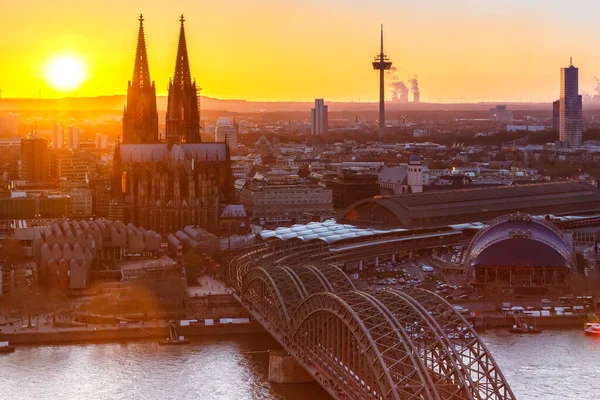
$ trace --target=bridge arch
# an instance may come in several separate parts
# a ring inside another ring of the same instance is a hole
[[[456,311],[451,304],[441,297],[429,291],[421,289],[409,289],[404,292],[421,305],[441,327],[451,342],[453,348],[457,353],[457,357],[462,363],[466,374],[470,376],[475,383],[474,389],[480,398],[508,398],[515,397],[510,388],[498,365],[481,339],[472,327],[461,314]],[[494,396],[499,394],[499,397]]]
[[[350,398],[401,399],[389,371],[376,343],[361,318],[351,306],[338,295],[331,293],[319,293],[307,297],[297,308],[290,321],[290,337],[293,345],[301,347],[313,365],[318,367],[320,371],[330,378],[345,383],[344,387],[337,387],[337,390],[344,391]]]
[[[241,295],[243,300],[251,305],[271,322],[285,328],[290,317],[284,298],[277,284],[269,272],[263,268],[257,267],[250,270],[245,277]]]

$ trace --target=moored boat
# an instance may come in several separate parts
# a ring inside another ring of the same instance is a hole
[[[181,345],[188,344],[191,342],[187,339],[186,339],[182,336],[174,340],[171,340],[171,338],[168,338],[164,340],[160,340],[159,343],[159,345]]]
[[[0,342],[0,353],[12,353],[15,351],[15,347],[10,345],[9,342],[5,341],[4,342]]]
[[[517,327],[513,326],[513,328],[509,329],[510,334],[511,333],[520,334],[537,334],[541,333],[541,330],[537,328],[529,326],[524,328],[522,327]]]
[[[598,323],[586,323],[585,330],[584,328],[585,335],[592,336],[600,336],[600,324]]]
[[[170,321],[168,326],[169,330],[169,337],[163,340],[159,340],[159,345],[181,345],[188,344],[189,342],[190,341],[183,336],[180,336],[177,334],[175,322],[174,321]]]

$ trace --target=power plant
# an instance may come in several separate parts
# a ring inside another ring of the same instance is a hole
[[[375,58],[372,64],[374,69],[380,71],[380,88],[379,111],[379,138],[382,139],[385,137],[385,78],[385,71],[391,69],[392,63],[389,59],[384,53],[384,42],[383,23],[381,26],[381,45],[380,52]]]

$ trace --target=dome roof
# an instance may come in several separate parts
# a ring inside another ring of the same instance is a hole
[[[558,230],[547,221],[522,214],[515,214],[502,217],[491,222],[474,237],[467,251],[466,267],[467,271],[479,265],[515,267],[570,267],[572,259],[572,252],[563,240]]]

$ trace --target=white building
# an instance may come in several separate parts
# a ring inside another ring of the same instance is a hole
[[[423,187],[429,183],[427,171],[427,166],[423,166],[418,155],[412,155],[408,164],[397,166],[382,166],[378,173],[378,181],[382,194],[395,194],[416,193],[423,192]]]
[[[545,131],[546,129],[545,125],[507,125],[506,129],[508,133],[509,132],[526,131],[534,132]]]
[[[77,149],[79,148],[80,140],[80,128],[71,126],[69,126],[68,131],[68,135],[67,146],[68,148]]]
[[[413,137],[427,137],[431,136],[431,132],[429,128],[419,128],[413,130]]]
[[[227,141],[230,148],[237,148],[237,130],[233,125],[217,124],[215,131],[215,142],[223,142]]]
[[[59,123],[54,122],[53,124],[52,133],[52,148],[55,149],[59,149],[63,148],[64,144],[64,126],[63,122]]]
[[[107,149],[108,147],[108,135],[98,134],[96,134],[96,148],[99,149]]]
[[[326,133],[328,129],[328,106],[324,105],[324,99],[315,99],[315,108],[311,109],[311,136],[320,136]]]

